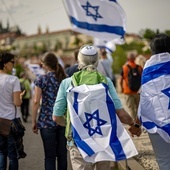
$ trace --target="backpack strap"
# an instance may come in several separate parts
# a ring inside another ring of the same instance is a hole
[[[131,70],[133,68],[128,64],[126,64],[129,69]],[[138,66],[137,63],[135,68],[138,70],[139,66],[139,64]]]
[[[131,66],[128,64],[126,64],[129,69],[131,69]]]

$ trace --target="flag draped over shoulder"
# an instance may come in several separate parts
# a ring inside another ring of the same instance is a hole
[[[71,123],[72,125],[73,137],[74,141],[85,161],[94,163],[95,162],[108,160],[111,161],[117,161],[126,159],[138,154],[132,140],[116,115],[115,112],[114,104],[112,100],[108,91],[108,85],[101,83],[94,85],[86,85],[84,84],[67,90],[67,100]]]
[[[126,21],[126,16],[123,9],[122,8],[119,3],[115,0],[68,0],[64,0],[67,12],[71,22],[74,30],[78,32],[86,34],[100,39],[103,40],[109,41],[115,39],[121,38],[123,37],[125,33]]]
[[[153,55],[146,63],[143,71],[141,92],[140,101],[138,112],[138,116],[139,116],[142,123],[149,133],[158,133],[165,141],[170,143],[170,54],[168,53],[162,53],[154,55]]]

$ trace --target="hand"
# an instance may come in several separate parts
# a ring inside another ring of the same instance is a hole
[[[20,97],[22,100],[22,98],[26,91],[24,89],[24,91],[20,93]]]
[[[38,134],[38,129],[36,124],[32,124],[32,131],[36,134]]]
[[[128,130],[129,130],[133,138],[135,134],[137,136],[139,137],[142,133],[142,130],[140,126],[139,128],[134,126],[133,124]]]

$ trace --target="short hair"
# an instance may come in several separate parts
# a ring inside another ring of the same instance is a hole
[[[133,52],[129,52],[127,55],[127,59],[131,60],[135,60],[135,54]]]
[[[158,34],[155,36],[154,37],[151,41],[150,43],[150,47],[152,54],[157,54],[166,52],[170,53],[170,36],[169,36],[166,34],[161,33],[163,34]]]
[[[96,48],[94,46],[90,45],[87,44],[87,45],[82,46],[79,51],[78,56],[78,65],[79,69],[83,69],[88,68],[86,69],[90,71],[96,69],[98,64],[99,57],[98,52]]]
[[[100,51],[101,56],[102,55],[106,55],[107,53],[105,49],[106,48],[101,48]]]
[[[4,67],[4,63],[5,64],[12,60],[13,58],[14,60],[15,55],[5,51],[1,52],[0,53],[0,68],[2,71]]]

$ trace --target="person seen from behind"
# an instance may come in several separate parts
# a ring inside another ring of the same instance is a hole
[[[25,92],[21,93],[20,84],[18,77],[11,75],[10,75],[14,66],[15,61],[14,57],[16,57],[14,55],[8,52],[0,52],[0,103],[0,118],[2,118],[12,120],[15,118],[20,118],[20,114],[16,111],[19,110],[15,107],[20,107],[20,106],[22,102],[22,97],[24,93]],[[9,163],[9,170],[17,170],[19,169],[19,165],[17,151],[14,138],[11,132],[9,136],[4,136],[0,134],[0,169],[3,170],[7,169],[7,162]],[[9,161],[7,161],[7,157],[9,158]]]
[[[100,73],[107,77],[109,77],[112,81],[115,87],[116,87],[116,82],[115,75],[113,75],[112,66],[112,62],[108,59],[106,50],[104,49],[106,48],[101,48],[100,51],[100,57],[97,69]]]
[[[20,75],[20,80],[19,78],[21,86],[21,90],[25,91],[25,93],[22,100],[21,108],[22,118],[24,122],[27,122],[27,119],[29,115],[29,105],[31,97],[31,85],[30,81],[27,77],[27,75],[23,72],[21,72]]]
[[[134,53],[129,53],[127,56],[127,61],[122,67],[122,69],[120,79],[120,84],[121,90],[124,95],[124,97],[125,103],[128,109],[131,116],[135,121],[137,117],[137,111],[139,103],[140,97],[140,93],[139,95],[138,91],[140,88],[141,84],[141,80],[142,70],[143,70],[141,66],[135,64],[135,57]],[[131,68],[136,70],[132,71],[132,74],[130,74],[131,70]],[[130,76],[132,77],[130,78],[129,74],[132,75],[133,73],[134,77]]]
[[[62,67],[58,62],[58,60],[55,54],[51,52],[49,52],[44,55],[41,60],[43,66],[47,71],[45,75],[41,75],[36,78],[34,82],[35,86],[35,93],[33,98],[32,117],[32,129],[35,134],[38,134],[38,130],[40,130],[40,134],[43,142],[45,158],[44,161],[45,170],[56,170],[56,156],[57,158],[57,169],[60,170],[67,170],[67,155],[66,144],[65,131],[65,127],[59,125],[54,122],[52,118],[52,115],[54,103],[57,95],[59,86],[62,80],[66,78],[66,75]]]
[[[145,64],[144,69],[142,76],[142,81],[141,94],[138,112],[138,116],[142,126],[147,130],[155,155],[160,170],[170,170],[170,36],[165,34],[158,34],[150,41],[150,47],[152,54],[149,60],[147,60]]]
[[[94,46],[90,45],[85,45],[80,48],[78,55],[78,67],[81,71],[74,73],[72,77],[67,78],[61,82],[58,93],[53,110],[53,120],[62,126],[66,126],[66,130],[67,146],[69,152],[70,158],[71,163],[73,170],[99,170],[110,169],[110,163],[108,158],[101,159],[94,161],[95,160],[86,161],[84,157],[80,154],[80,150],[78,148],[78,141],[80,140],[81,145],[86,151],[86,149],[90,151],[90,155],[86,159],[92,159],[92,157],[98,154],[102,154],[102,152],[96,153],[91,154],[91,148],[89,148],[87,144],[92,144],[83,140],[83,138],[87,134],[82,131],[94,130],[88,126],[90,126],[90,124],[83,126],[80,122],[78,118],[78,113],[74,116],[74,111],[69,107],[70,103],[68,99],[68,93],[73,87],[73,79],[76,85],[77,84],[79,88],[84,84],[89,85],[96,85],[102,83],[108,84],[108,89],[115,105],[116,113],[112,110],[112,115],[117,115],[122,123],[124,123],[130,126],[132,130],[134,135],[140,136],[141,132],[141,128],[135,126],[135,122],[128,113],[124,110],[116,92],[115,88],[110,78],[104,76],[97,71],[97,67],[99,58],[98,53]],[[78,112],[79,109],[82,114],[84,113],[82,109],[85,106],[82,101],[80,105],[76,101],[78,101],[78,94],[76,91],[74,94],[75,100],[74,106]],[[94,136],[91,134],[92,137],[98,136],[97,133],[104,133],[103,135],[110,137],[108,132],[100,131],[100,122],[96,130],[90,132],[94,132]],[[85,113],[89,116],[85,117],[88,118],[92,121],[92,119],[96,119],[98,114],[92,118],[91,119],[90,114]],[[78,127],[76,130],[74,126],[78,124],[82,127]],[[78,134],[75,132],[79,130],[83,132]],[[98,106],[97,103],[100,103],[100,101],[93,105]],[[87,108],[91,108],[88,103]],[[89,97],[85,97],[85,101]],[[102,115],[103,113],[101,110],[100,114]],[[119,129],[121,127],[114,127]],[[104,142],[101,144],[105,146]],[[80,110],[81,105],[83,106]],[[94,121],[94,127],[95,125],[95,120]],[[91,137],[88,138],[90,141]],[[104,120],[100,120],[104,122]],[[98,127],[99,131],[97,131]],[[116,140],[117,142],[117,137]]]
[[[75,61],[76,63],[74,65],[67,68],[66,69],[65,71],[69,78],[70,77],[74,74],[74,73],[79,71],[78,66],[77,60],[78,54],[78,50],[75,50],[74,53]]]

